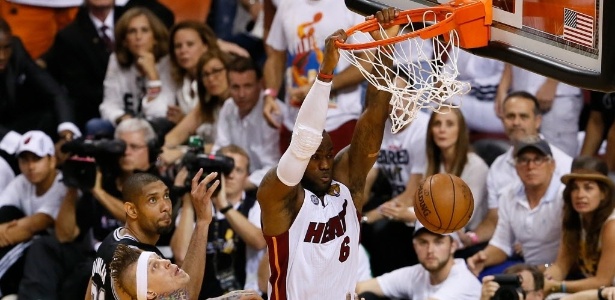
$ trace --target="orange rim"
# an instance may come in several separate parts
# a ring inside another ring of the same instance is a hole
[[[418,37],[425,39],[431,38],[451,31],[452,30],[457,30],[460,37],[460,47],[465,48],[473,48],[486,46],[489,40],[489,30],[492,20],[492,7],[491,0],[458,0],[439,6],[402,11],[396,18],[393,23],[397,25],[407,24],[409,19],[413,22],[423,22],[424,14],[428,12],[432,13],[437,23],[418,30],[376,41],[372,41],[363,43],[349,44],[338,41],[336,41],[338,48],[346,50],[360,50],[374,48],[379,46],[388,45],[413,38]],[[371,19],[362,23],[356,25],[350,28],[346,32],[348,37],[357,32],[370,32],[379,29],[379,25],[376,19]]]

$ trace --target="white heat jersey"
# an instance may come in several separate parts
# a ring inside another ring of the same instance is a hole
[[[329,193],[325,196],[323,201],[310,191],[306,190],[303,204],[296,218],[288,231],[275,237],[266,236],[269,252],[269,259],[271,274],[268,291],[270,300],[307,300],[312,299],[325,300],[329,299],[334,300],[345,299],[346,292],[354,292],[357,280],[359,257],[359,236],[360,226],[358,214],[348,188],[340,182],[333,181]]]

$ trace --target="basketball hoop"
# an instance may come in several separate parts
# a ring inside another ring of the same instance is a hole
[[[346,31],[348,38],[345,43],[338,42],[341,56],[358,68],[367,81],[381,90],[385,90],[393,94],[390,103],[393,107],[391,117],[393,125],[391,131],[395,133],[414,120],[419,110],[426,108],[438,113],[460,105],[449,100],[454,96],[466,93],[470,90],[469,84],[455,79],[458,75],[457,62],[459,48],[474,48],[486,46],[489,40],[492,12],[491,0],[456,0],[440,6],[401,11],[393,23],[401,26],[399,35],[389,37],[375,18],[354,26]],[[378,29],[385,39],[373,41],[369,33]],[[384,73],[374,74],[365,67],[384,66]],[[388,68],[382,63],[385,58],[392,59],[396,67]]]

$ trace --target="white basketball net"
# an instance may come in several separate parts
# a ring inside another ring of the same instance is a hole
[[[469,83],[456,80],[458,75],[457,62],[459,50],[459,37],[456,30],[451,30],[448,34],[447,43],[443,39],[433,38],[424,40],[417,36],[401,42],[380,46],[382,51],[373,51],[377,49],[353,50],[340,49],[340,55],[359,69],[369,83],[392,94],[390,102],[393,108],[390,115],[392,122],[392,133],[396,133],[414,120],[421,109],[428,109],[434,112],[443,113],[454,107],[459,107],[460,103],[453,103],[451,97],[466,93],[471,89]],[[346,44],[351,44],[357,41],[367,41],[372,40],[370,34],[357,31],[347,38]],[[423,26],[428,26],[437,22],[434,13],[429,11],[423,14]],[[402,26],[400,34],[416,30],[409,18],[407,24]],[[384,73],[373,74],[364,67],[383,66]],[[388,68],[381,62],[386,56],[393,60],[394,68]],[[381,34],[387,38],[385,31],[380,27]]]

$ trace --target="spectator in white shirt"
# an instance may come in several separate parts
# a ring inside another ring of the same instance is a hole
[[[115,52],[110,56],[104,81],[103,100],[99,107],[102,120],[94,119],[88,121],[88,128],[98,122],[98,128],[104,128],[101,124],[106,122],[116,126],[123,120],[136,117],[143,117],[151,121],[156,120],[155,129],[168,130],[171,125],[165,122],[168,105],[174,104],[176,87],[171,77],[171,67],[168,55],[168,31],[162,22],[148,9],[136,7],[125,12],[116,23],[115,30]],[[110,135],[110,132],[101,132],[100,135]],[[88,135],[98,134],[89,132]]]
[[[480,298],[481,283],[470,273],[463,259],[454,259],[453,255],[459,242],[456,233],[452,234],[442,235],[430,232],[417,221],[414,233],[413,242],[420,264],[403,268],[357,284],[356,290],[362,297],[367,295],[392,298],[441,300],[450,299],[465,300],[474,300]]]
[[[515,160],[513,156],[513,146],[507,151],[498,157],[491,165],[487,177],[487,199],[488,211],[486,216],[475,230],[477,242],[486,242],[492,237],[498,221],[498,208],[502,194],[506,191],[506,187],[513,182],[520,183],[520,179],[515,170]],[[542,118],[537,100],[534,96],[526,92],[515,92],[508,95],[503,104],[504,115],[502,119],[506,134],[512,143],[514,144],[525,138],[537,137],[540,136],[539,129],[542,122]],[[561,150],[549,142],[553,160],[556,162],[554,172],[554,176],[558,178],[568,173],[572,164],[572,158]]]
[[[264,101],[261,81],[262,73],[258,66],[249,58],[240,57],[236,59],[229,65],[228,72],[229,86],[231,98],[225,102],[219,114],[219,120],[217,126],[216,140],[213,149],[215,151],[231,144],[235,144],[246,150],[250,157],[250,176],[244,185],[244,189],[254,189],[259,185],[264,175],[272,166],[276,165],[280,158],[279,147],[279,130],[268,126],[262,112]],[[278,105],[284,105],[278,99]]]
[[[518,143],[515,147],[515,167],[522,183],[512,182],[500,199],[499,217],[496,230],[487,247],[467,260],[468,266],[473,273],[484,275],[501,273],[506,267],[521,260],[533,265],[550,263],[556,259],[562,232],[563,200],[562,194],[564,187],[559,180],[559,176],[554,175],[556,164],[552,156],[551,149],[546,141],[536,138],[528,138]],[[493,268],[484,269],[493,265]]]
[[[51,138],[41,131],[28,131],[21,137],[17,150],[19,168],[22,173],[12,180],[0,195],[0,296],[15,293],[23,272],[23,264],[17,262],[21,259],[23,251],[29,246],[31,240],[35,235],[44,231],[53,225],[58,213],[61,202],[66,192],[65,186],[61,183],[62,175],[56,168],[55,148]]]

